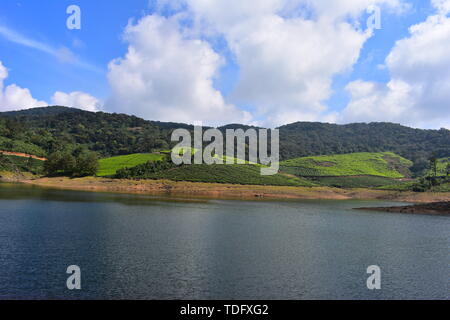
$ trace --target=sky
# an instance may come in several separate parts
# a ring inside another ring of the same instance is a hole
[[[0,111],[17,110],[50,105],[63,105],[87,110],[132,114],[150,120],[183,122],[216,125],[235,123],[274,127],[298,121],[314,121],[340,123],[388,121],[419,128],[450,128],[450,0],[135,0],[119,1],[101,0],[1,0],[0,5]]]

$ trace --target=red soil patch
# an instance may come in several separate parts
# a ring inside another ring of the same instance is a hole
[[[28,154],[15,152],[3,151],[0,150],[0,154],[2,154],[12,156],[22,157],[26,158],[30,158],[30,157],[34,159],[43,161],[47,161],[47,159],[43,157],[39,157],[34,155],[30,155]]]

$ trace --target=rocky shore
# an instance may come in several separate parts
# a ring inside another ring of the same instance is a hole
[[[356,208],[359,210],[364,210],[377,211],[398,213],[413,214],[421,214],[444,215],[450,215],[450,201],[446,201],[444,202],[436,202],[424,204],[412,205],[408,206],[388,207],[363,208]]]

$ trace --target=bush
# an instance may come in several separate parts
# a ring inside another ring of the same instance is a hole
[[[62,175],[75,177],[94,176],[98,168],[98,158],[96,153],[84,150],[77,149],[71,152],[65,151],[59,151],[54,153],[49,156],[48,161],[45,162],[44,169],[47,175],[54,176]]]
[[[114,178],[121,179],[143,178],[148,177],[159,172],[176,167],[177,166],[170,161],[166,161],[162,160],[163,161],[149,161],[146,163],[130,168],[125,168],[118,170],[114,177]]]
[[[91,176],[95,175],[97,171],[99,166],[97,154],[93,152],[81,152],[75,160],[76,165],[73,169],[72,176],[81,177],[87,176]]]

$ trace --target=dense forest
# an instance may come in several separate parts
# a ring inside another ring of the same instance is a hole
[[[193,129],[191,125],[150,121],[133,116],[100,112],[96,113],[70,108],[55,106],[56,107],[38,108],[15,112],[0,113],[0,150],[10,150],[44,156],[63,150],[74,150],[81,147],[98,153],[100,157],[148,152],[159,150],[168,149],[175,144],[170,142],[170,137],[173,130],[179,128]],[[359,152],[393,152],[413,161],[412,172],[422,172],[429,167],[429,159],[431,155],[441,158],[450,156],[450,131],[446,129],[436,130],[421,130],[390,123],[381,123],[338,125],[332,124],[299,122],[280,127],[280,155],[282,160],[305,156],[340,154]],[[229,128],[250,128],[246,126],[234,124],[219,129],[223,131]]]
[[[192,128],[183,124],[153,122],[122,114],[94,113],[65,107],[32,108],[24,111],[0,113],[0,147],[6,150],[17,149],[13,151],[27,152],[17,148],[32,148],[37,146],[42,155],[47,155],[63,149],[73,149],[82,146],[103,156],[121,155],[133,153],[149,152],[159,148],[164,149],[170,147],[170,136],[173,129],[178,128]]]

